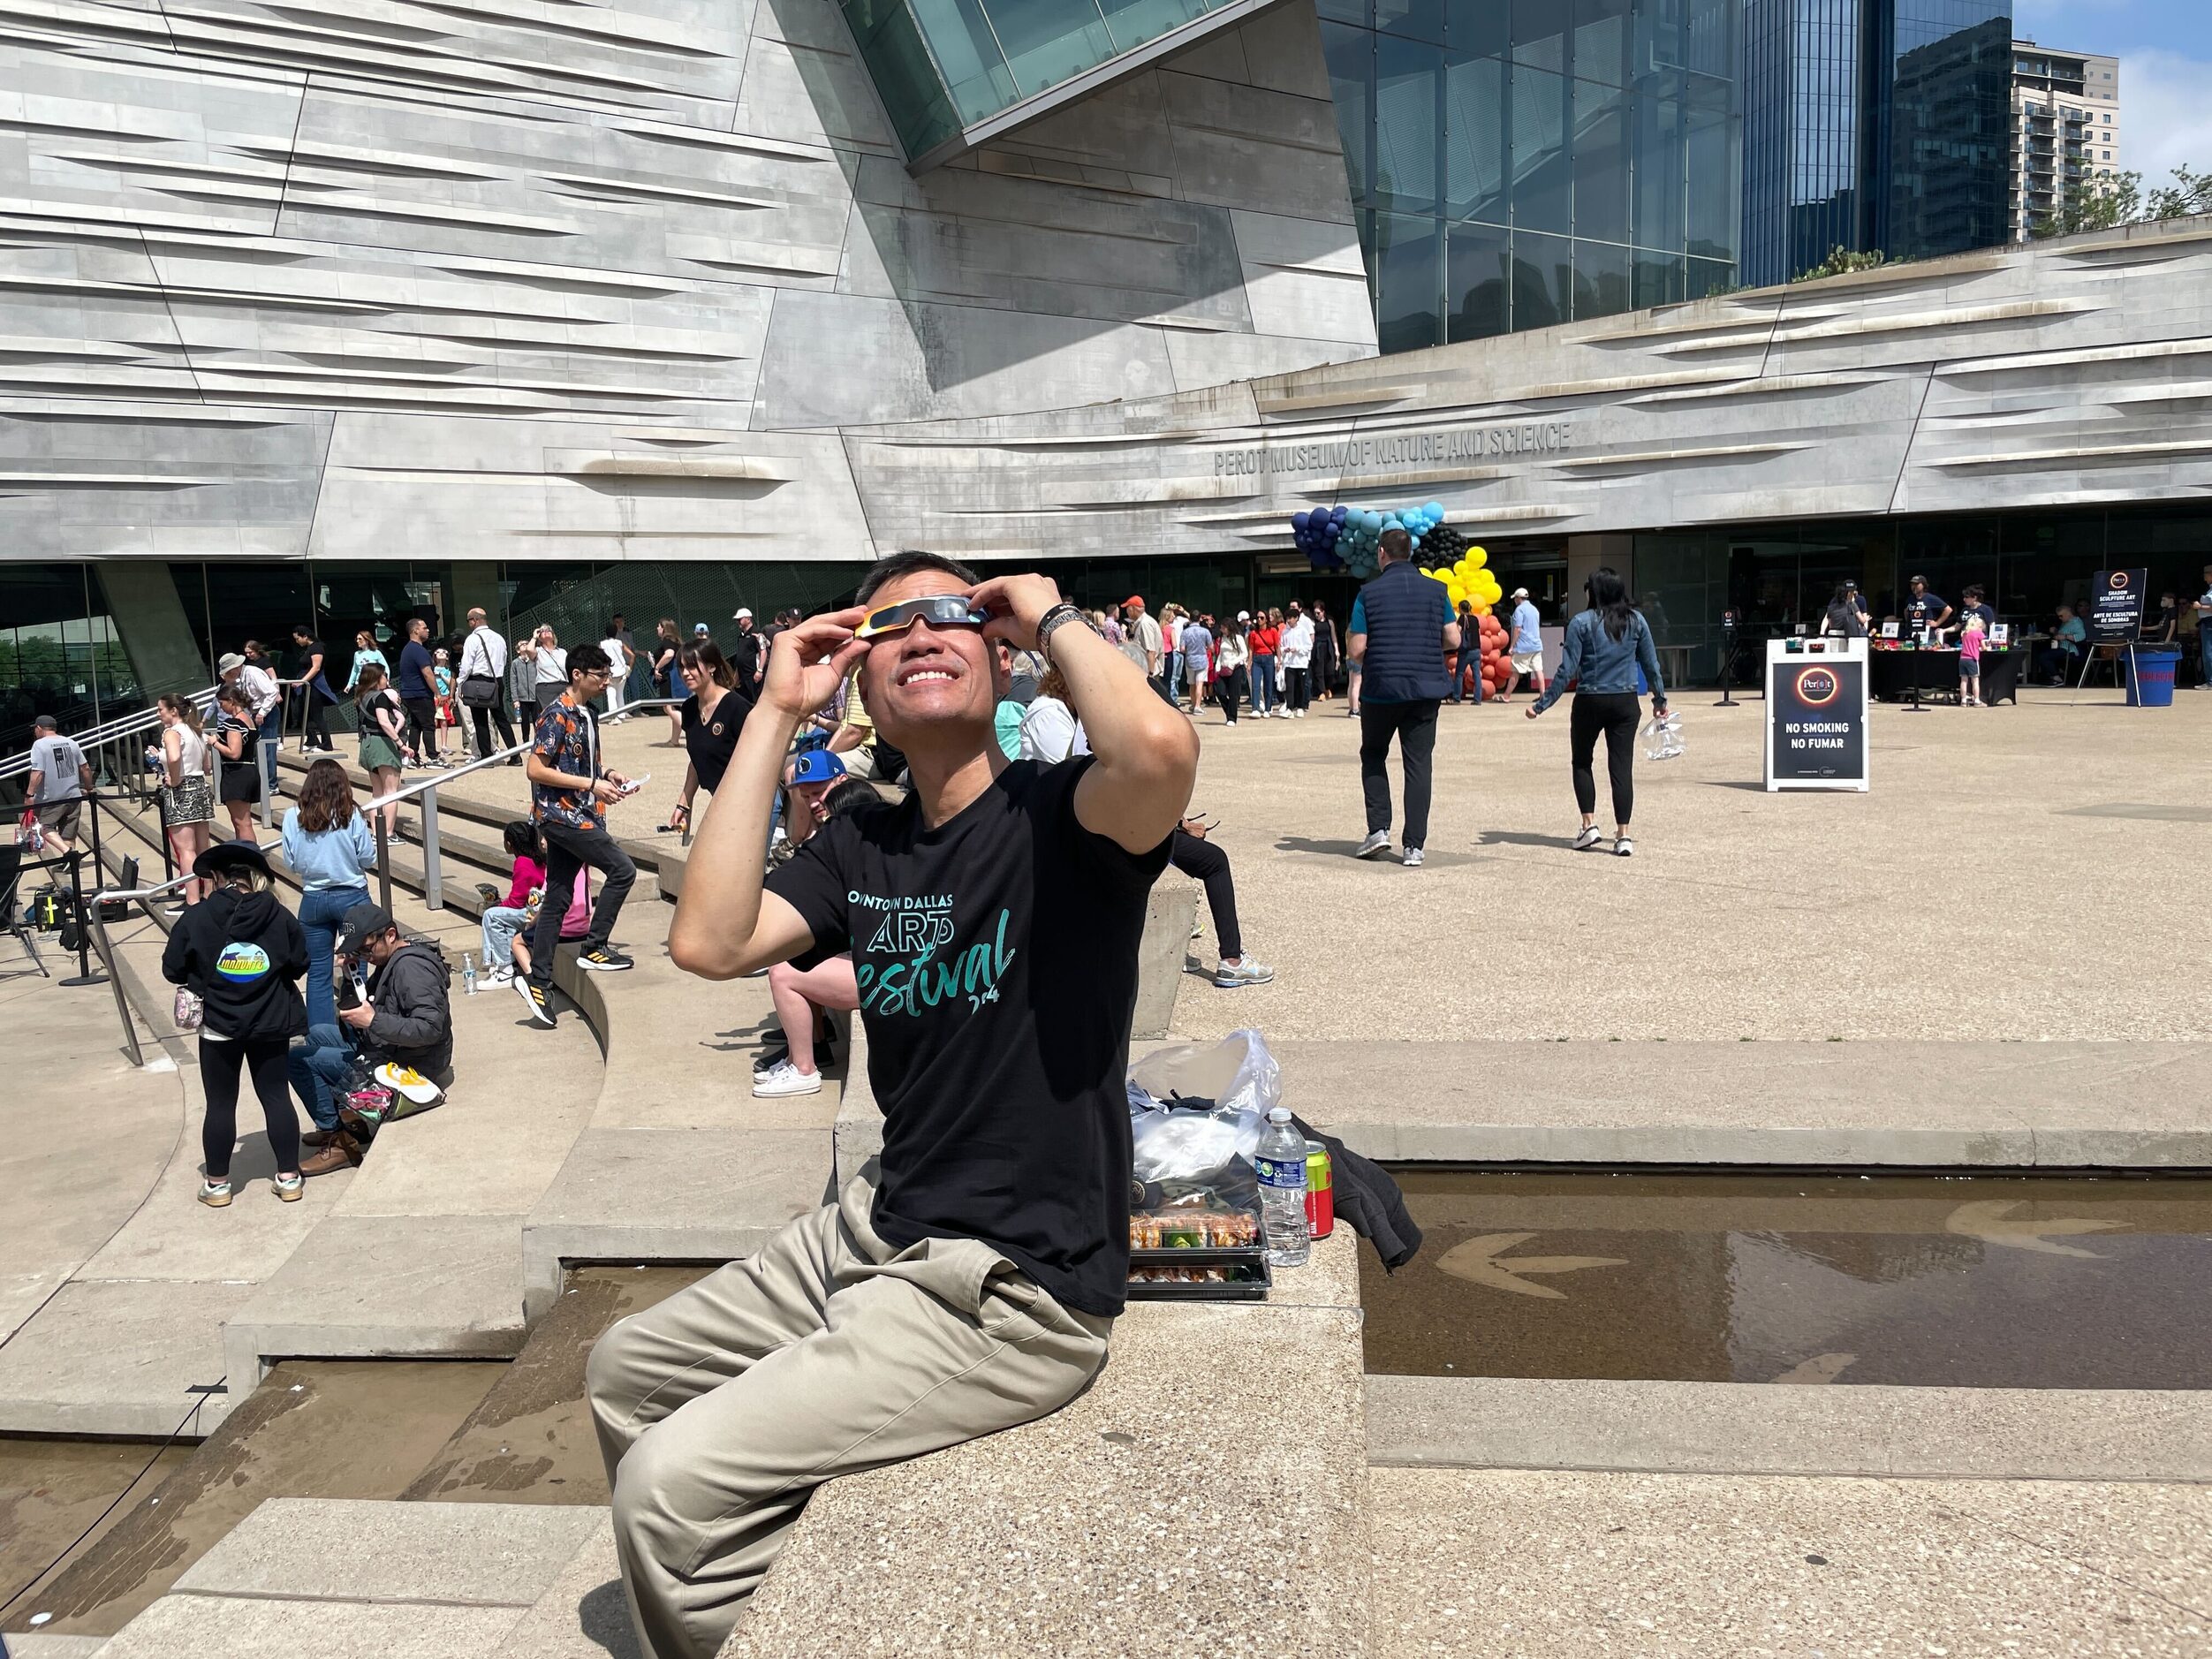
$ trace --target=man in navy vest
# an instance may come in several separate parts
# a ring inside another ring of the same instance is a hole
[[[1385,761],[1392,735],[1398,738],[1405,777],[1405,807],[1403,863],[1408,867],[1421,867],[1431,791],[1431,764],[1439,706],[1449,689],[1443,654],[1457,650],[1461,638],[1444,584],[1426,576],[1412,563],[1413,540],[1402,528],[1384,532],[1379,544],[1380,573],[1360,589],[1349,625],[1348,657],[1362,668],[1360,716],[1362,729],[1360,760],[1368,832],[1356,856],[1368,860],[1388,855],[1391,811]]]

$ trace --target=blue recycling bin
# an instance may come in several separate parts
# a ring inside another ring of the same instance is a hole
[[[2172,706],[2176,673],[2181,653],[2177,649],[2159,648],[2139,648],[2130,654],[2126,686],[2126,704],[2151,708]]]

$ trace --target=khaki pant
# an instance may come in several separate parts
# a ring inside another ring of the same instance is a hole
[[[855,1179],[836,1204],[791,1223],[754,1254],[609,1329],[589,1356],[587,1390],[613,1490],[613,1520],[626,1591],[644,1651],[658,1659],[714,1659],[816,1485],[834,1476],[901,1461],[1046,1415],[1073,1398],[1103,1366],[1112,1320],[1068,1310],[996,1251],[977,1240],[931,1240],[896,1252],[868,1224],[874,1189]]]

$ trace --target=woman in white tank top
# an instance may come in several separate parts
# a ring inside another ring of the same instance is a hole
[[[208,744],[201,731],[201,712],[192,700],[165,693],[156,701],[162,727],[162,780],[158,792],[164,826],[173,860],[180,871],[190,872],[200,853],[211,844],[211,824],[215,808]],[[187,881],[180,890],[185,905],[196,904],[204,895],[201,882]]]

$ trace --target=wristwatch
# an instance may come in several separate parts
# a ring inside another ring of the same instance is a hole
[[[1057,630],[1070,621],[1082,619],[1081,609],[1071,602],[1064,600],[1048,609],[1039,620],[1035,634],[1037,648],[1049,659],[1049,640]]]

